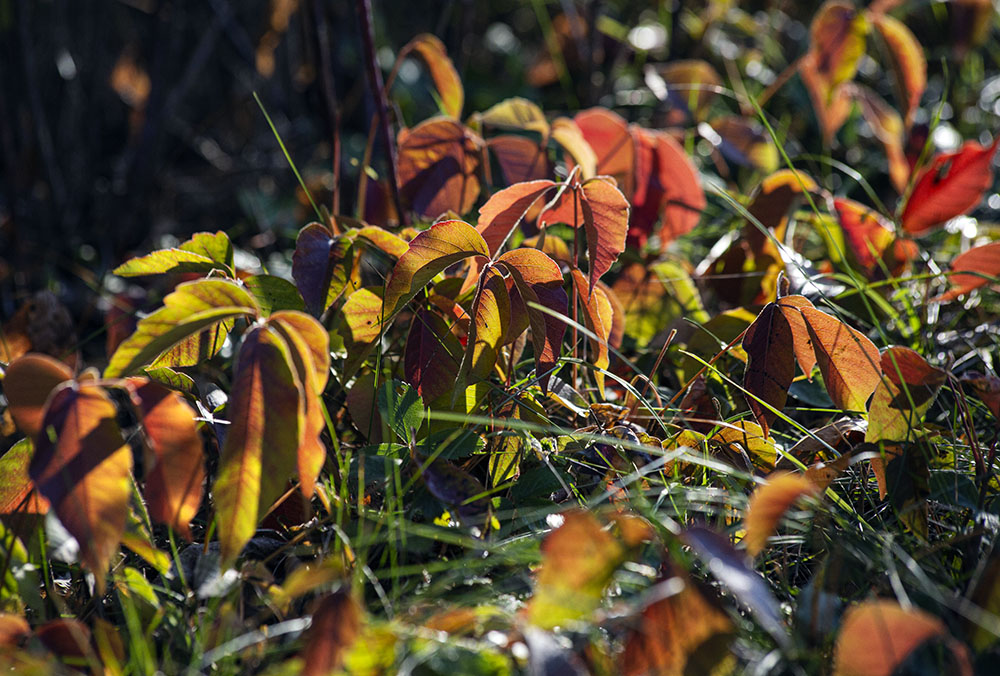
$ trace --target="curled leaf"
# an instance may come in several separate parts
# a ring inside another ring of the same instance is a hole
[[[415,37],[401,49],[398,58],[399,62],[411,53],[416,53],[426,65],[439,95],[444,112],[456,119],[460,117],[464,101],[464,88],[452,61],[448,56],[444,44],[434,35],[425,33]]]

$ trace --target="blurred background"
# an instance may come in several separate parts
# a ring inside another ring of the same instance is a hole
[[[315,218],[253,93],[257,93],[290,155],[318,200],[332,208],[335,148],[339,143],[340,214],[356,213],[355,195],[374,106],[365,77],[358,0],[0,0],[0,317],[9,317],[24,300],[42,288],[54,291],[79,322],[108,294],[108,271],[132,255],[175,242],[196,231],[225,229],[253,260],[266,264],[289,255],[296,231]],[[686,58],[705,59],[728,81],[759,95],[808,49],[809,22],[820,2],[718,2],[595,0],[372,0],[378,63],[387,74],[400,48],[419,32],[441,37],[466,86],[465,116],[515,95],[537,101],[550,115],[602,104],[654,127],[672,123],[670,104],[655,97],[643,81],[644,66]],[[929,82],[917,123],[941,116],[941,147],[997,128],[999,42],[990,38],[997,17],[990,1],[962,0],[948,3],[880,3],[904,19],[927,50]],[[794,76],[769,102],[767,112],[783,122],[792,151],[839,154],[841,144],[824,145],[803,86]],[[398,122],[409,126],[437,112],[424,68],[404,62],[391,93]],[[851,142],[840,158],[863,171],[866,160]],[[862,125],[846,125],[841,135],[872,134]],[[375,144],[371,174],[382,172],[381,151]],[[862,61],[861,77],[875,65]]]

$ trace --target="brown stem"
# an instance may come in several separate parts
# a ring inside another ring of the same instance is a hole
[[[390,187],[401,225],[408,225],[407,217],[402,207],[396,171],[396,148],[389,121],[387,104],[381,71],[376,61],[371,0],[357,0],[357,8],[359,16],[368,82],[376,105],[377,114],[383,139]]]

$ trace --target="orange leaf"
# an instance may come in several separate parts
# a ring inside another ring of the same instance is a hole
[[[681,676],[688,673],[712,673],[710,665],[727,656],[725,646],[734,629],[728,615],[707,599],[688,576],[681,574],[658,584],[664,588],[664,598],[654,601],[643,610],[636,626],[627,636],[619,667],[625,676]],[[725,642],[721,644],[713,639],[724,638]]]
[[[0,614],[0,648],[6,650],[12,648],[17,648],[21,642],[27,639],[31,632],[30,627],[25,619],[19,615],[4,612]]]
[[[430,34],[421,34],[414,38],[401,49],[396,61],[400,62],[412,52],[417,53],[427,66],[440,98],[442,107],[447,114],[455,118],[460,118],[464,102],[464,91],[461,80],[441,40]]]
[[[991,282],[990,277],[1000,277],[1000,241],[975,247],[957,256],[952,262],[953,273],[949,279],[953,287],[933,300],[937,301],[945,301],[952,300],[973,290]]]
[[[298,448],[300,423],[304,415],[299,398],[300,385],[293,369],[290,351],[286,341],[265,326],[256,326],[246,333],[238,355],[231,396],[226,411],[230,423],[221,453],[219,473],[213,488],[223,568],[233,563],[244,545],[253,535],[259,520],[276,499],[283,493],[296,465],[294,449]]]
[[[104,575],[123,535],[131,490],[132,451],[123,439],[117,423],[115,406],[102,388],[91,384],[66,384],[51,394],[40,432],[36,438],[36,450],[28,471],[40,493],[51,502],[62,524],[79,542],[83,564],[95,574],[99,590],[104,588]],[[55,430],[54,439],[44,432],[51,426]]]
[[[60,384],[72,378],[74,373],[64,363],[46,355],[29,353],[14,360],[7,368],[3,381],[3,392],[8,401],[8,408],[15,423],[22,432],[30,438],[34,438],[40,430],[46,402],[51,392]]]
[[[476,229],[482,236],[488,246],[490,255],[495,255],[532,208],[547,193],[559,184],[549,180],[537,180],[523,183],[518,183],[495,193],[489,199],[479,210],[479,219]]]
[[[808,92],[826,145],[830,145],[835,135],[846,120],[851,110],[851,104],[845,84],[831,85],[829,81],[821,72],[818,65],[818,54],[811,50],[800,60],[798,72]]]
[[[966,142],[958,152],[937,155],[930,165],[921,172],[901,216],[902,227],[909,233],[920,234],[952,218],[963,214],[977,205],[983,194],[993,183],[992,161],[1000,136],[990,146],[985,147],[976,142]]]
[[[829,0],[819,9],[812,22],[810,29],[811,41],[810,50],[815,56],[817,73],[833,87],[854,77],[860,59],[866,48],[866,35],[869,29],[868,22],[864,14],[858,12],[854,6],[840,0]]]
[[[833,203],[848,247],[858,264],[871,279],[880,276],[881,270],[879,263],[883,260],[890,275],[899,275],[917,254],[916,246],[912,241],[898,239],[891,224],[878,213],[859,203],[845,198],[836,198]]]
[[[303,676],[325,676],[342,665],[344,654],[357,639],[361,626],[361,609],[348,592],[343,590],[328,595],[323,598],[312,615],[312,623],[306,637],[306,645],[302,653],[303,667],[302,672]]]
[[[144,378],[132,378],[127,381],[131,398],[140,414],[148,445],[145,461],[146,472],[144,493],[151,519],[167,524],[191,542],[190,522],[197,512],[201,502],[204,477],[202,441],[198,433],[194,410],[175,392]]]
[[[904,151],[904,124],[899,114],[887,104],[885,100],[868,87],[857,85],[851,87],[855,98],[860,103],[863,116],[885,149],[887,159],[889,176],[894,188],[902,194],[906,189],[910,173],[910,166]]]
[[[911,124],[914,112],[918,106],[926,86],[927,77],[926,73],[927,67],[923,48],[909,29],[903,22],[884,14],[874,14],[872,18],[875,26],[885,41],[891,54],[895,71],[906,95],[906,126]]]
[[[785,473],[772,474],[765,484],[756,488],[750,498],[745,516],[744,525],[746,532],[743,541],[749,554],[754,557],[763,550],[769,537],[774,533],[779,522],[785,513],[799,497],[819,493],[814,483],[801,474]]]
[[[932,366],[918,353],[911,349],[903,347],[890,347],[883,352],[880,360],[883,378],[876,389],[869,410],[869,421],[865,441],[871,443],[882,441],[905,441],[912,440],[914,430],[919,427],[937,392],[946,379],[945,372]]]
[[[768,303],[748,329],[743,337],[742,346],[748,357],[744,377],[744,387],[748,393],[746,399],[751,411],[766,436],[776,415],[761,403],[761,401],[780,411],[785,406],[788,390],[794,376],[794,347],[792,330],[781,309],[776,303]]]
[[[486,380],[492,373],[511,318],[510,300],[504,280],[495,269],[489,269],[483,277],[472,307],[472,317],[466,350],[458,378],[456,392],[463,390],[467,379],[470,374],[479,380]]]
[[[399,143],[398,172],[402,195],[416,212],[424,218],[434,219],[449,211],[464,214],[471,210],[480,192],[479,172],[481,140],[452,118],[437,117],[425,121],[415,127],[400,134]]]
[[[880,381],[881,370],[879,366],[880,357],[876,346],[865,336],[834,317],[813,308],[800,308],[815,351],[815,355],[828,391],[835,405],[843,410],[865,411],[865,403]]]
[[[799,310],[803,308],[814,308],[813,304],[806,297],[799,295],[790,295],[779,299],[775,302],[782,310],[782,314],[788,323],[792,333],[794,353],[796,359],[803,373],[811,380],[811,374],[817,361],[811,338],[804,318]]]
[[[592,108],[576,114],[574,120],[580,129],[584,138],[594,151],[597,157],[596,170],[597,175],[608,175],[614,177],[625,196],[631,196],[634,192],[636,151],[635,142],[624,119],[616,113],[603,108]]]
[[[972,671],[966,648],[952,639],[942,621],[918,609],[904,609],[892,600],[872,600],[852,607],[845,614],[834,650],[834,676],[890,676],[913,651],[928,640],[939,638],[949,642],[958,669],[957,673],[971,675]]]
[[[497,160],[506,183],[512,185],[519,182],[542,179],[552,174],[551,166],[543,145],[536,141],[525,137],[509,134],[504,134],[492,138],[487,141],[487,146]]]
[[[608,341],[612,327],[613,313],[611,304],[604,290],[596,286],[591,293],[587,293],[587,280],[579,270],[572,269],[573,285],[584,313],[584,322],[587,328],[596,335],[597,339],[589,338],[592,363],[598,369],[608,369],[610,362]],[[596,369],[593,373],[599,392],[604,392],[604,374]]]
[[[566,324],[558,319],[531,307],[528,303],[536,303],[562,314],[567,312],[568,301],[563,285],[563,277],[558,265],[544,253],[536,249],[520,248],[503,254],[497,262],[504,264],[513,279],[521,298],[525,304],[532,335],[536,364],[536,373],[543,391],[547,390],[549,371],[555,368],[558,361]]]

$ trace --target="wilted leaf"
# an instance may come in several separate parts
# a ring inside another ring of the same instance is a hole
[[[952,218],[963,214],[977,205],[985,192],[993,183],[992,161],[1000,136],[991,145],[985,147],[976,142],[966,142],[958,152],[938,155],[919,175],[901,216],[902,228],[912,234],[920,234]]]
[[[295,251],[292,258],[292,276],[309,312],[317,316],[335,302],[346,287],[349,279],[352,255],[352,244],[347,238],[333,236],[326,227],[318,223],[312,223],[303,228],[298,234]]]
[[[932,639],[943,639],[950,647],[958,673],[971,675],[972,670],[966,648],[952,639],[943,623],[938,619],[919,609],[904,609],[894,601],[880,599],[865,602],[848,609],[844,617],[834,650],[834,675],[839,676],[890,676],[917,647]]]
[[[802,307],[800,311],[805,322],[815,353],[816,360],[831,398],[836,406],[844,410],[863,411],[868,398],[880,381],[879,353],[875,345],[865,336],[834,317],[811,307]]]
[[[434,219],[450,211],[462,215],[470,211],[479,195],[481,186],[478,175],[481,155],[479,146],[482,142],[459,122],[450,118],[438,117],[426,121],[399,135],[398,175],[402,195],[413,209],[423,218]]]
[[[463,352],[460,342],[440,316],[425,309],[419,309],[412,320],[405,347],[404,362],[405,380],[416,389],[427,403],[432,401],[453,388],[457,379]]]
[[[852,5],[840,0],[830,0],[822,5],[814,17],[810,29],[811,44],[810,51],[815,54],[817,72],[833,87],[853,78],[858,66],[858,63],[866,48],[866,36],[869,26],[866,16]]]
[[[974,372],[963,374],[961,381],[965,384],[972,388],[992,412],[995,418],[1000,422],[1000,379],[995,375],[989,373],[985,374]]]
[[[534,308],[530,304],[539,304],[561,314],[566,314],[568,301],[563,285],[563,277],[558,265],[544,253],[536,249],[521,248],[503,254],[497,261],[505,266],[513,278],[519,294],[525,304],[532,335],[536,364],[536,373],[543,391],[547,389],[550,371],[556,367],[567,324],[552,316]]]
[[[409,249],[398,260],[387,283],[384,299],[385,317],[390,318],[423,287],[447,267],[465,258],[472,256],[490,257],[490,251],[481,234],[464,221],[450,220],[436,223],[409,242]]]
[[[158,384],[139,378],[129,379],[129,389],[132,400],[139,412],[148,446],[144,464],[146,471],[144,493],[151,518],[156,522],[168,524],[191,542],[190,523],[201,503],[204,475],[202,442],[197,429],[194,410],[177,394]]]
[[[222,321],[244,315],[256,316],[260,313],[256,303],[248,292],[233,282],[214,279],[205,279],[179,285],[175,290],[164,299],[164,306],[139,322],[136,332],[118,347],[103,375],[109,378],[132,374],[154,361],[164,352],[201,331]]]
[[[913,114],[918,106],[926,86],[927,77],[926,73],[927,67],[923,48],[909,29],[904,23],[886,14],[874,14],[872,19],[875,26],[885,41],[891,55],[895,72],[905,94],[905,115],[907,127],[912,122]]]
[[[306,637],[306,645],[302,654],[304,665],[301,673],[305,676],[325,676],[342,665],[345,653],[356,640],[361,628],[361,610],[348,591],[342,590],[322,597],[312,615],[312,623]]]
[[[542,198],[559,184],[549,180],[537,180],[523,183],[518,183],[493,194],[479,210],[479,220],[476,228],[487,244],[490,255],[495,255],[508,239],[513,231],[522,221],[534,205],[543,203]]]
[[[952,261],[951,266],[954,273],[948,279],[954,287],[933,300],[938,301],[949,301],[991,282],[990,278],[1000,277],[1000,241],[975,247],[959,255]]]
[[[448,56],[444,44],[434,35],[425,33],[415,37],[400,50],[398,60],[400,64],[405,57],[414,52],[421,58],[426,65],[439,95],[444,112],[454,118],[460,118],[464,100],[464,91],[461,80],[451,60]]]
[[[771,475],[765,484],[756,488],[750,498],[744,522],[746,533],[743,539],[747,552],[754,557],[763,550],[768,539],[773,533],[784,514],[799,497],[818,494],[813,482],[803,475],[782,472]]]
[[[158,250],[144,256],[131,259],[114,270],[113,274],[126,277],[171,273],[198,273],[207,274],[213,271],[220,271],[230,277],[236,276],[233,266],[233,247],[228,237],[223,231],[213,233],[197,233],[190,239],[173,248]]]
[[[871,443],[882,441],[912,441],[915,430],[921,427],[923,417],[932,404],[939,388],[946,381],[946,373],[932,366],[918,353],[906,347],[890,347],[883,352],[880,360],[883,377],[876,388],[869,410],[869,420],[865,441]]]
[[[576,114],[574,119],[585,139],[596,154],[596,174],[607,175],[614,177],[625,196],[631,197],[635,188],[636,145],[626,121],[617,114],[604,108],[592,108]]]
[[[218,477],[213,487],[223,568],[231,565],[254,533],[259,520],[283,491],[296,466],[295,450],[299,446],[300,424],[305,412],[300,408],[298,380],[293,370],[291,353],[286,342],[266,327],[260,326],[248,331],[238,355],[231,396],[227,406],[227,417],[230,421],[221,454]]]
[[[774,468],[777,457],[777,453],[772,436],[764,432],[762,427],[756,423],[744,420],[740,420],[733,423],[721,426],[709,439],[712,444],[720,446],[731,455],[740,455],[745,454],[754,467],[768,471]],[[745,467],[743,462],[735,465],[745,469],[752,469],[752,467]]]
[[[728,656],[727,646],[731,640],[734,628],[727,614],[706,598],[689,577],[681,574],[659,583],[652,591],[661,590],[664,597],[651,603],[643,610],[637,626],[627,636],[620,664],[621,672],[627,676],[681,676],[692,673],[713,673],[713,667]]]
[[[105,573],[124,532],[131,489],[132,451],[123,439],[116,420],[116,408],[102,388],[88,384],[65,385],[52,394],[42,425],[42,430],[36,438],[36,449],[28,472],[40,492],[51,503],[62,524],[79,542],[83,564],[95,574],[98,587],[103,590]],[[46,433],[51,426],[53,434]]]
[[[571,511],[563,514],[564,522],[542,542],[542,566],[537,576],[535,591],[528,608],[529,622],[543,629],[551,629],[588,616],[599,604],[605,588],[622,560],[624,551],[616,539],[606,531],[591,513],[583,511]]]
[[[29,353],[14,360],[7,368],[3,381],[3,391],[8,403],[8,409],[16,425],[28,438],[34,438],[40,430],[46,402],[51,392],[60,384],[72,378],[74,374],[64,363],[46,355]]]

